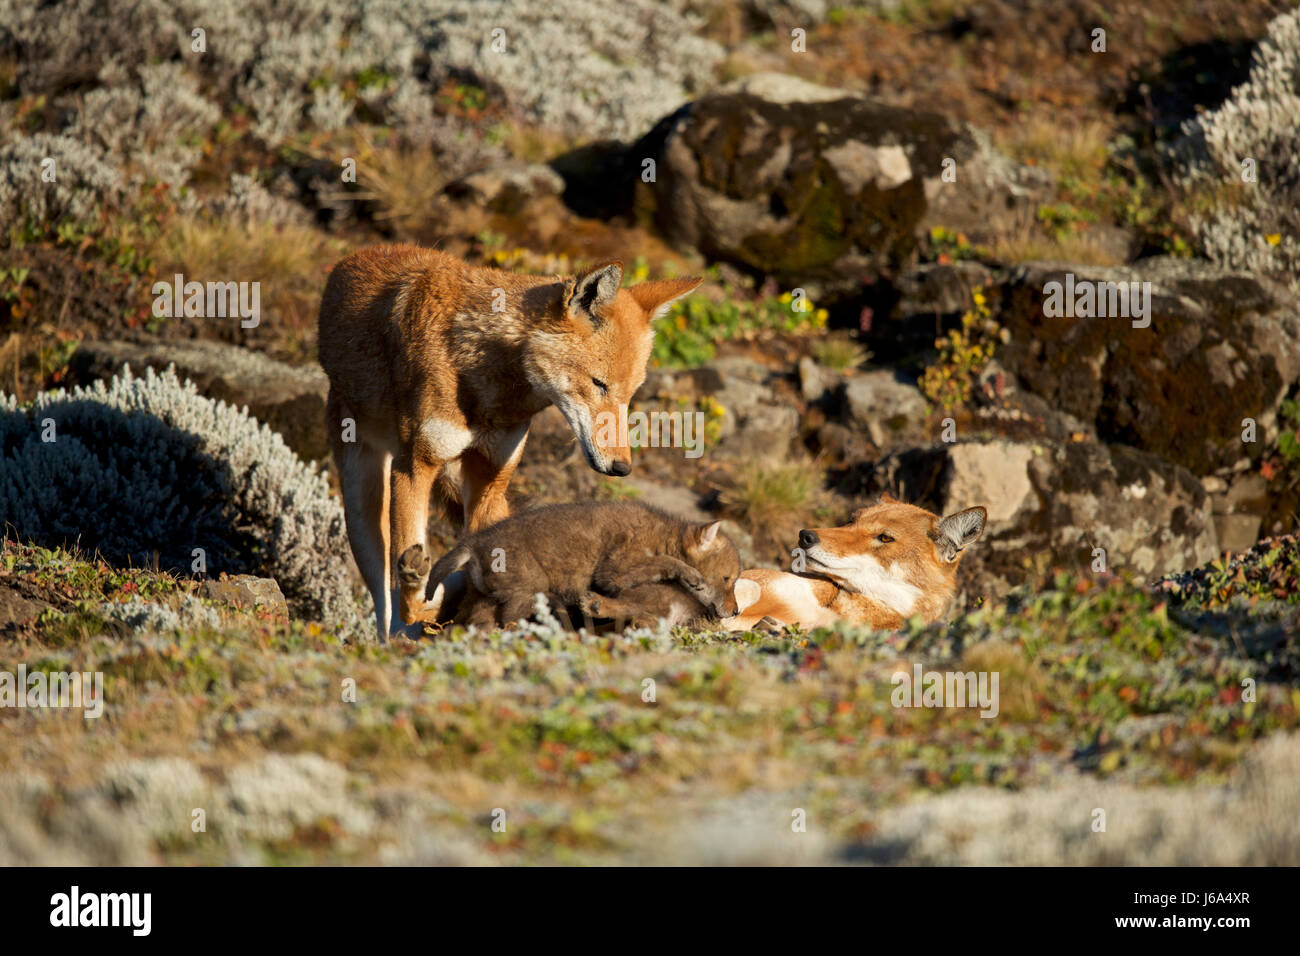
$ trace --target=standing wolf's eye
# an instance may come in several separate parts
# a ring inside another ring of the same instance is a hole
[[[877,540],[882,543],[891,543],[896,539],[887,533],[881,533],[877,536]]]
[[[599,379],[593,377],[592,380],[593,384],[599,389],[602,395],[608,394],[608,388],[607,384]]]

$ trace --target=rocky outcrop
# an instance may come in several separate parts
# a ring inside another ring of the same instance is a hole
[[[883,104],[851,92],[817,86],[789,76],[759,73],[718,89],[667,118],[628,153],[635,158],[637,215],[652,220],[674,245],[696,249],[709,259],[730,262],[829,298],[859,293],[865,278],[898,272],[910,259],[921,231],[942,224],[980,238],[997,232],[1034,207],[1049,182],[1042,172],[1013,163],[992,149],[986,135],[971,126],[943,117]],[[648,183],[640,176],[646,158],[655,160],[655,179]],[[944,181],[945,167],[957,180]]]
[[[1091,443],[1024,443],[999,439],[946,444],[900,451],[861,471],[861,492],[889,491],[944,514],[982,503],[990,511],[986,534],[962,568],[977,589],[1000,591],[1058,567],[1090,573],[1102,550],[1107,571],[1127,571],[1144,578],[1193,567],[1217,555],[1218,545],[1208,496],[1195,475],[1148,453],[1125,447]]]
[[[1200,475],[1238,472],[1260,459],[1274,434],[1277,412],[1288,387],[1300,373],[1300,310],[1284,289],[1264,279],[1190,260],[1152,259],[1126,269],[1104,269],[1056,263],[1033,263],[1015,268],[1005,280],[995,317],[1010,333],[1010,343],[998,352],[999,361],[1028,389],[1057,408],[1091,425],[1103,441],[1130,444],[1161,456]],[[1048,282],[1061,283],[1064,294],[1068,277],[1076,290],[1084,283],[1150,282],[1149,326],[1123,317],[1053,317],[1045,314]],[[1256,421],[1257,441],[1243,442],[1243,421]]]

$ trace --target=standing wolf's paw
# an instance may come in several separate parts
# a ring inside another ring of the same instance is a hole
[[[581,610],[591,617],[601,617],[600,611],[602,604],[602,596],[594,592],[589,591],[580,598],[578,603]]]
[[[404,588],[415,589],[423,587],[432,568],[433,561],[421,544],[415,544],[404,551],[398,560],[397,573],[398,579]]]

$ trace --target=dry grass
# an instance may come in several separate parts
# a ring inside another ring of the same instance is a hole
[[[217,223],[200,218],[178,218],[156,239],[152,252],[158,277],[167,278],[176,272],[200,281],[260,281],[263,324],[275,329],[277,340],[282,342],[289,358],[306,359],[312,355],[316,317],[320,293],[329,267],[348,251],[346,244],[308,226],[239,223],[229,219]]]
[[[1064,124],[1059,116],[1038,113],[1017,124],[1001,128],[995,134],[995,143],[998,149],[1015,160],[1049,169],[1058,175],[1086,181],[1098,181],[1109,159],[1109,144],[1115,133],[1115,122],[1108,118],[1082,117]]]
[[[756,546],[783,545],[795,537],[805,518],[814,508],[822,483],[821,473],[808,462],[760,463],[751,465],[741,470],[733,489],[724,496],[728,508],[754,537]]]

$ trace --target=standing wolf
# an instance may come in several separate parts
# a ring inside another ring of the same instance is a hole
[[[555,403],[574,431],[589,466],[604,474],[622,476],[631,472],[629,447],[600,447],[594,437],[606,415],[617,416],[644,379],[653,335],[651,322],[675,300],[699,286],[700,278],[650,281],[622,290],[622,264],[611,260],[570,278],[529,276],[470,266],[450,255],[408,244],[363,249],[338,262],[328,278],[319,314],[319,358],[330,382],[326,422],[340,479],[350,546],[375,604],[377,630],[382,641],[393,628],[393,609],[400,600],[407,624],[421,618],[424,583],[403,581],[400,594],[394,572],[397,557],[414,545],[424,547],[432,486],[444,472],[457,483],[468,532],[480,529],[508,515],[506,488],[521,456],[532,415]]]

